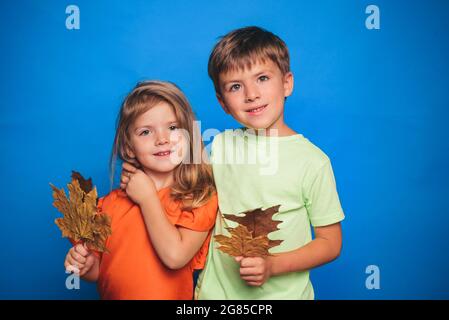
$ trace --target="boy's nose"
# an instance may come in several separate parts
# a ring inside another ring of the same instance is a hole
[[[255,86],[247,86],[246,90],[245,91],[245,102],[252,102],[256,100],[256,99],[260,97],[260,94],[258,90]]]

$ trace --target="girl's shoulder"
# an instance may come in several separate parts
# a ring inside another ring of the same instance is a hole
[[[132,202],[124,191],[120,189],[115,189],[105,196],[99,199],[98,203],[98,207],[100,211],[104,211],[111,215],[115,212],[120,211],[127,211],[136,205]]]

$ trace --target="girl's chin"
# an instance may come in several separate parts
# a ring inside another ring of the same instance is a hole
[[[172,171],[178,167],[180,165],[175,163],[175,164],[169,162],[164,164],[159,164],[153,165],[155,164],[144,166],[146,165],[143,166],[146,172],[163,173],[168,173]]]

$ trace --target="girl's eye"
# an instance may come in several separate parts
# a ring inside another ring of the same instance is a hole
[[[229,90],[231,91],[235,91],[239,90],[241,86],[239,85],[241,84],[235,84],[231,86]]]
[[[151,132],[148,130],[144,130],[138,135],[143,136],[145,136],[149,134]]]
[[[178,127],[174,125],[173,125],[168,128],[172,131],[173,131],[177,129],[178,129]]]
[[[267,81],[269,78],[267,76],[263,75],[264,76],[260,76],[259,79],[261,81]]]

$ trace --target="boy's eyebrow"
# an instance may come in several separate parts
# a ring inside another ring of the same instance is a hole
[[[252,77],[258,77],[263,74],[266,73],[270,73],[272,72],[268,69],[263,69],[263,70],[256,73],[257,74],[252,75]],[[229,80],[224,82],[223,84],[226,85],[230,83],[236,82],[240,82],[242,80],[238,80],[237,79],[233,80]]]

